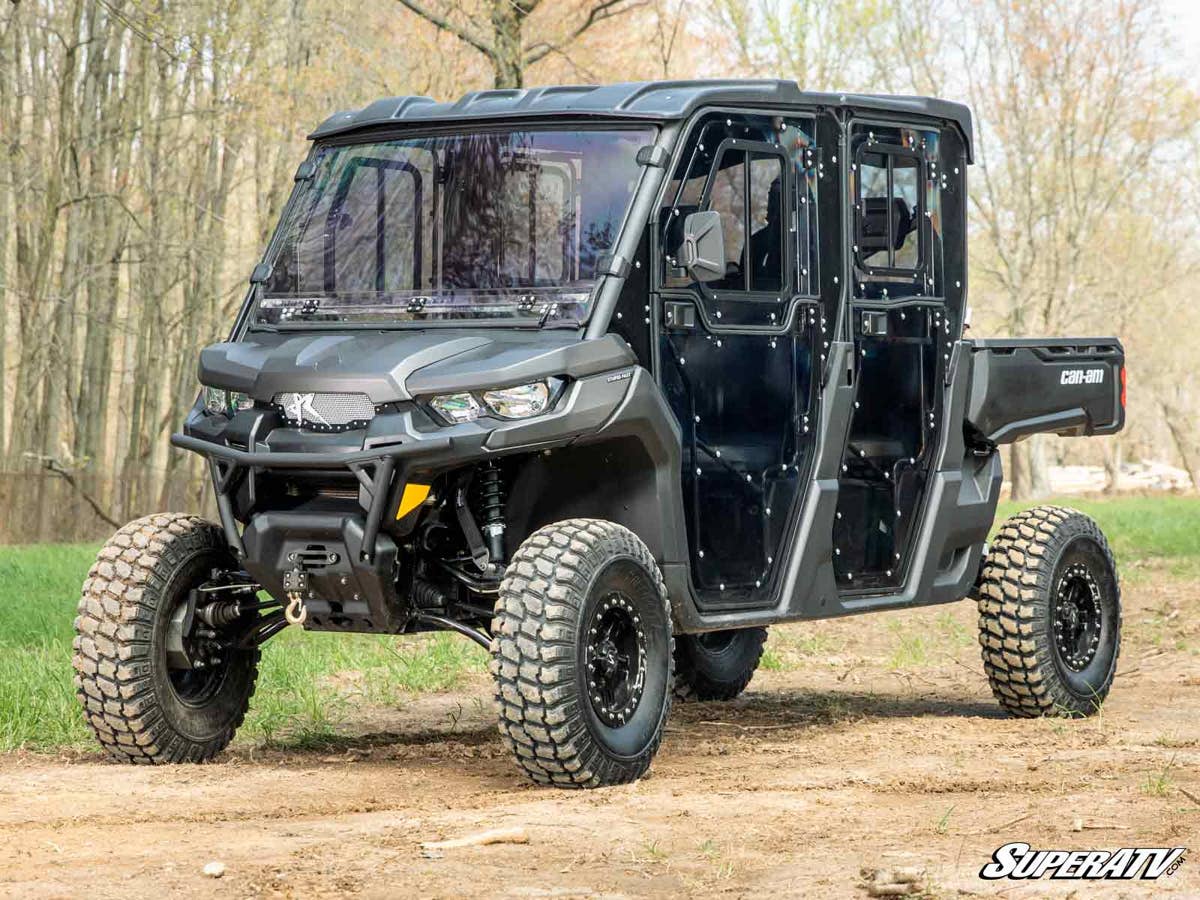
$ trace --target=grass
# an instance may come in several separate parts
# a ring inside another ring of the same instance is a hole
[[[1167,797],[1172,791],[1174,781],[1171,774],[1175,761],[1174,755],[1168,763],[1160,770],[1148,773],[1141,789],[1143,794],[1154,797]]]
[[[942,835],[946,834],[949,828],[949,824],[950,818],[955,808],[955,805],[950,805],[939,819],[935,822],[934,827],[935,833]]]
[[[418,692],[454,689],[467,678],[485,672],[486,653],[461,637],[445,634],[403,638],[302,633],[291,628],[266,646],[257,692],[239,742],[294,746],[329,742],[352,712],[365,705],[394,706]],[[71,681],[70,642],[79,588],[94,557],[95,546],[45,545],[24,547],[0,547],[0,750],[93,746],[79,714]],[[1092,514],[1108,534],[1126,576],[1145,564],[1162,565],[1174,573],[1200,577],[1200,498],[1165,496],[1103,500],[1071,498],[1058,501]],[[949,647],[972,642],[974,636],[944,612],[927,632],[897,626],[895,649],[889,664],[898,669],[927,665]],[[763,668],[781,669],[842,652],[843,642],[829,634],[797,628],[780,630],[764,653]],[[1005,503],[997,516],[1000,521],[1021,505]]]
[[[406,637],[304,633],[290,628],[264,647],[257,692],[238,741],[269,745],[304,746],[327,742],[350,712],[363,705],[393,706],[418,692],[452,689],[471,674],[486,672],[486,653],[468,640],[449,633]],[[72,625],[81,585],[97,550],[94,546],[44,545],[24,547],[0,547],[0,752],[20,748],[46,750],[64,747],[92,747],[91,738],[78,711],[70,669]]]
[[[900,670],[923,667],[930,664],[933,654],[933,642],[930,636],[922,632],[912,629],[897,621],[889,622],[889,630],[896,636],[897,645],[886,663],[890,669]]]
[[[1104,531],[1120,563],[1153,559],[1168,560],[1187,566],[1200,564],[1200,498],[1192,496],[1161,495],[1102,499],[1069,497],[1052,499],[1038,502],[1072,507],[1092,516]],[[1008,501],[1000,504],[996,518],[997,526],[1007,517],[1037,503],[1019,503]]]

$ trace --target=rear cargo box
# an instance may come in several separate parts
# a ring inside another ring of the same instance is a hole
[[[1095,435],[1116,433],[1124,423],[1124,350],[1117,338],[1065,338],[1061,339],[986,339],[967,342],[971,352],[971,389],[966,418],[969,437],[989,445],[1009,443],[1034,433],[1053,433],[1061,435]]]

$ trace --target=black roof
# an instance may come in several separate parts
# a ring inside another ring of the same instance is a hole
[[[969,159],[972,155],[973,133],[970,109],[961,103],[933,98],[913,96],[802,91],[794,81],[732,79],[617,83],[610,85],[575,85],[478,91],[466,94],[456,102],[439,102],[424,96],[405,96],[380,99],[360,110],[335,113],[315,129],[309,138],[317,139],[392,123],[445,123],[454,121],[562,116],[665,120],[684,119],[700,106],[767,107],[842,107],[870,112],[898,112],[954,122],[962,133]]]

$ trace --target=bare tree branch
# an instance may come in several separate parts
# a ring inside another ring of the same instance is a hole
[[[524,65],[528,66],[537,62],[553,52],[563,52],[563,48],[572,43],[599,22],[647,5],[648,0],[603,0],[590,10],[586,18],[564,41],[558,42],[540,41],[526,47]]]
[[[114,529],[119,529],[122,525],[105,511],[91,494],[78,483],[71,471],[62,465],[56,458],[36,455],[28,452],[27,457],[35,458],[42,462],[43,469],[63,479],[91,508],[98,517]]]
[[[455,24],[446,16],[439,15],[413,0],[397,0],[404,6],[438,28],[451,34],[491,59],[497,58],[495,48],[467,30]]]

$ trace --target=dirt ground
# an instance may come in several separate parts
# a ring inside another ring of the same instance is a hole
[[[214,765],[148,769],[116,766],[88,757],[0,756],[0,894],[25,897],[306,896],[421,897],[864,896],[860,867],[924,867],[931,896],[1200,896],[1200,583],[1144,571],[1126,589],[1126,641],[1116,686],[1100,716],[1086,721],[1021,721],[1002,718],[986,686],[974,643],[974,608],[969,604],[777,629],[770,645],[783,668],[759,673],[745,697],[730,704],[678,705],[650,776],[631,786],[586,792],[540,790],[523,781],[498,741],[484,679],[454,694],[423,697],[395,710],[363,709],[346,722],[344,745],[310,752],[233,751]],[[977,875],[997,846],[1016,839],[1046,850],[1188,845],[1192,855],[1176,873],[1156,883],[984,882]],[[421,842],[503,827],[524,827],[529,842],[423,852]],[[210,860],[227,867],[220,881],[201,874]]]

